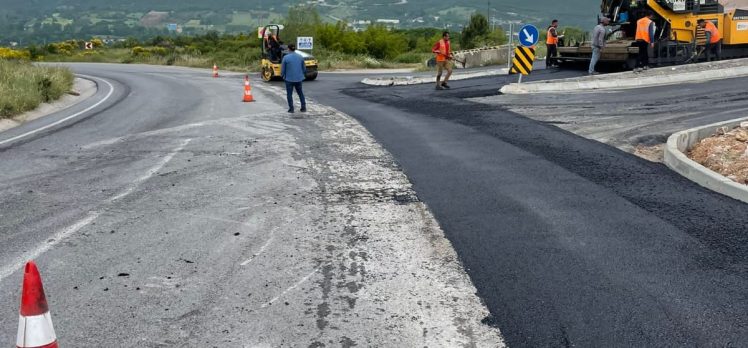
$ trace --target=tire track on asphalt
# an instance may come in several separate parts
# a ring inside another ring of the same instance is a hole
[[[11,263],[0,268],[0,283],[8,277],[23,267],[27,261],[37,258],[61,242],[95,221],[102,212],[93,211],[88,213],[85,217],[77,221],[68,227],[59,231],[46,241],[41,243],[31,250],[24,253],[18,257]],[[143,175],[138,178],[120,193],[104,201],[102,205],[108,205],[128,196],[133,193],[138,186],[152,177],[167,164],[171,161],[176,154],[180,152],[190,143],[192,139],[185,139],[172,151],[160,160],[156,165],[152,167]]]

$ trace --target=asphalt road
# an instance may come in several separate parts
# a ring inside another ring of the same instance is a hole
[[[318,103],[310,103],[308,114],[287,115],[281,92],[268,85],[254,85],[255,103],[242,103],[243,78],[236,74],[213,80],[208,70],[132,65],[78,64],[72,68],[93,78],[100,87],[94,97],[66,110],[0,134],[0,309],[0,346],[15,344],[23,263],[32,258],[39,264],[60,345],[74,347],[248,346],[253,347],[456,346],[503,346],[499,330],[480,323],[488,314],[448,240],[399,167],[356,121]]]
[[[742,346],[748,341],[748,227],[748,205],[705,190],[656,163],[649,162],[608,145],[579,136],[548,123],[535,120],[508,110],[501,102],[482,104],[464,99],[491,96],[510,78],[493,77],[453,82],[450,91],[435,91],[432,85],[373,88],[357,84],[354,77],[322,74],[318,82],[306,84],[307,94],[357,118],[394,156],[413,183],[419,198],[429,206],[452,243],[493,317],[486,321],[500,328],[509,346],[547,347]],[[697,86],[675,86],[610,95],[601,93],[576,97],[574,117],[587,117],[587,107],[598,112],[621,94],[627,98],[614,107],[628,106],[633,114],[652,107],[659,108],[663,95],[679,95],[666,105],[700,108],[693,116],[680,118],[683,124],[708,122],[711,110],[725,109],[724,99],[738,92],[735,80],[724,84],[710,83],[705,97]],[[581,72],[537,71],[531,79],[575,76]],[[548,105],[564,97],[530,96],[525,103]]]
[[[681,130],[737,118],[745,117],[748,109],[748,92],[744,89],[745,78],[736,78],[702,83],[683,84],[673,87],[653,87],[592,93],[587,92],[583,93],[564,91],[541,95],[504,95],[475,98],[475,101],[492,105],[565,129],[588,138],[600,141],[630,152],[642,150],[641,146],[661,148],[671,134]]]

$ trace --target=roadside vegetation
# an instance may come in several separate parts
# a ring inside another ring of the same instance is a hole
[[[260,65],[262,40],[258,38],[256,32],[233,34],[220,34],[216,31],[201,35],[158,35],[146,40],[131,38],[106,45],[99,39],[88,40],[94,45],[92,50],[84,50],[85,40],[70,40],[42,45],[28,46],[24,54],[32,61],[134,63],[210,68],[215,64],[222,70],[247,71],[260,71]],[[289,8],[288,14],[282,22],[284,26],[280,36],[285,43],[294,43],[298,35],[315,37],[315,48],[311,53],[320,61],[320,70],[375,68],[418,68],[432,57],[431,48],[441,37],[442,29],[434,28],[422,28],[402,30],[390,29],[381,25],[371,25],[364,30],[356,31],[344,22],[324,23],[313,6],[298,6]],[[477,14],[472,16],[464,32],[451,32],[453,50],[503,44],[507,41],[505,33],[500,29],[491,30],[484,15]]]
[[[8,118],[36,108],[39,104],[56,100],[71,90],[74,78],[70,70],[59,67],[37,66],[17,57],[21,55],[24,59],[29,52],[21,51],[16,51],[0,48],[0,118]]]

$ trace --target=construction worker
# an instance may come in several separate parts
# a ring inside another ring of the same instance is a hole
[[[654,47],[654,33],[655,35],[654,13],[650,10],[648,10],[645,17],[638,20],[636,29],[635,44],[639,50],[636,67],[633,72],[639,72],[648,69],[649,65],[649,49]]]
[[[452,73],[452,67],[450,61],[453,58],[451,50],[448,31],[444,31],[440,40],[433,46],[432,51],[436,56],[437,71],[436,82],[436,90],[449,89],[448,81]],[[443,81],[441,81],[441,74],[445,69],[447,73]]]
[[[592,55],[588,71],[588,75],[593,75],[597,74],[595,67],[601,56],[601,52],[605,45],[605,41],[606,31],[605,26],[609,25],[610,19],[606,17],[600,18],[600,23],[594,28],[592,38]]]
[[[552,57],[555,57],[557,55],[557,51],[559,40],[564,35],[558,35],[557,31],[558,25],[558,20],[554,19],[551,24],[548,28],[547,33],[546,44],[547,48],[546,63],[547,68],[554,66],[552,62]]]
[[[706,37],[705,46],[706,61],[711,61],[711,56],[713,52],[716,57],[716,61],[721,59],[722,38],[719,31],[712,21],[708,21],[703,19],[699,19],[697,23],[699,27],[704,29]]]

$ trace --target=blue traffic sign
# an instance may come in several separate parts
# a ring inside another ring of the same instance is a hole
[[[522,46],[529,47],[533,46],[537,44],[539,39],[539,31],[535,26],[531,25],[524,25],[519,31],[518,35],[519,37],[520,43]]]

